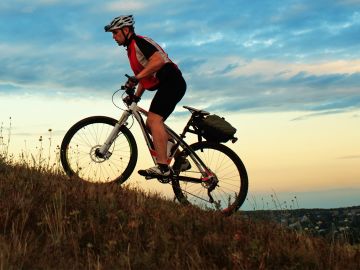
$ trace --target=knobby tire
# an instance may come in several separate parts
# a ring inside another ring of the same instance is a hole
[[[189,160],[192,166],[189,170],[180,173],[179,176],[186,176],[184,177],[175,177],[172,181],[173,190],[178,201],[184,204],[191,204],[196,205],[204,209],[209,209],[218,210],[226,215],[230,215],[237,211],[245,201],[248,190],[248,177],[245,166],[237,154],[225,145],[206,141],[194,143],[190,146],[209,168],[218,178],[219,184],[211,194],[214,197],[215,203],[211,203],[207,194],[207,189],[202,184],[196,183],[191,183],[179,180],[183,178],[192,177],[197,179],[201,179],[201,173],[191,159],[187,150],[183,150],[182,155]]]
[[[60,149],[60,157],[62,165],[67,175],[71,177],[76,177],[85,181],[107,183],[115,182],[120,184],[127,180],[133,171],[137,161],[138,152],[136,142],[130,130],[125,126],[121,126],[119,134],[112,145],[109,150],[112,154],[108,159],[104,158],[100,158],[95,155],[95,151],[103,144],[118,120],[104,116],[92,116],[84,119],[74,124],[64,136]]]

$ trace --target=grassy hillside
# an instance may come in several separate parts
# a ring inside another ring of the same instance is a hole
[[[174,202],[165,200],[158,195],[152,195],[117,185],[96,185],[74,181],[60,175],[20,166],[10,166],[0,162],[0,269],[360,269],[360,250],[355,247],[326,242],[322,239],[311,238],[282,229],[275,224],[242,219],[241,214],[228,218],[194,208],[181,206]]]

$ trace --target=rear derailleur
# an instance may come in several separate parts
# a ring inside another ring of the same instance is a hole
[[[214,174],[207,179],[207,180],[202,182],[203,188],[204,186],[207,190],[207,193],[209,198],[209,202],[212,203],[214,203],[215,202],[211,194],[211,193],[218,185],[219,180],[217,178]]]

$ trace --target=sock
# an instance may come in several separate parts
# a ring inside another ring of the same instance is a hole
[[[169,170],[169,166],[166,164],[164,164],[158,163],[158,166],[161,171],[162,173],[163,171],[163,173],[168,171]]]

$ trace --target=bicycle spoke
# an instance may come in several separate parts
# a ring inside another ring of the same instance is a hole
[[[61,160],[66,172],[70,175],[75,174],[80,178],[87,181],[96,182],[112,182],[120,177],[125,180],[134,168],[136,163],[137,155],[137,151],[136,144],[130,132],[124,127],[110,147],[107,158],[102,158],[95,153],[107,139],[114,127],[116,121],[110,118],[98,116],[100,117],[91,117],[83,120],[74,125],[65,136],[61,148]],[[122,176],[126,170],[126,177]]]
[[[205,182],[194,183],[188,182],[185,180],[193,178],[202,179],[202,175],[196,164],[189,155],[187,158],[191,164],[191,170],[180,173],[179,179],[184,179],[184,181],[178,181],[177,186],[174,187],[174,192],[180,201],[185,201],[188,203],[197,205],[202,208],[209,209],[237,209],[243,202],[246,196],[247,190],[247,175],[242,163],[236,155],[228,148],[222,145],[205,142],[194,144],[193,149],[211,172],[215,175]],[[214,201],[211,200],[208,193],[213,181],[217,181],[216,186],[212,188],[210,194]],[[243,169],[243,175],[240,174]]]

